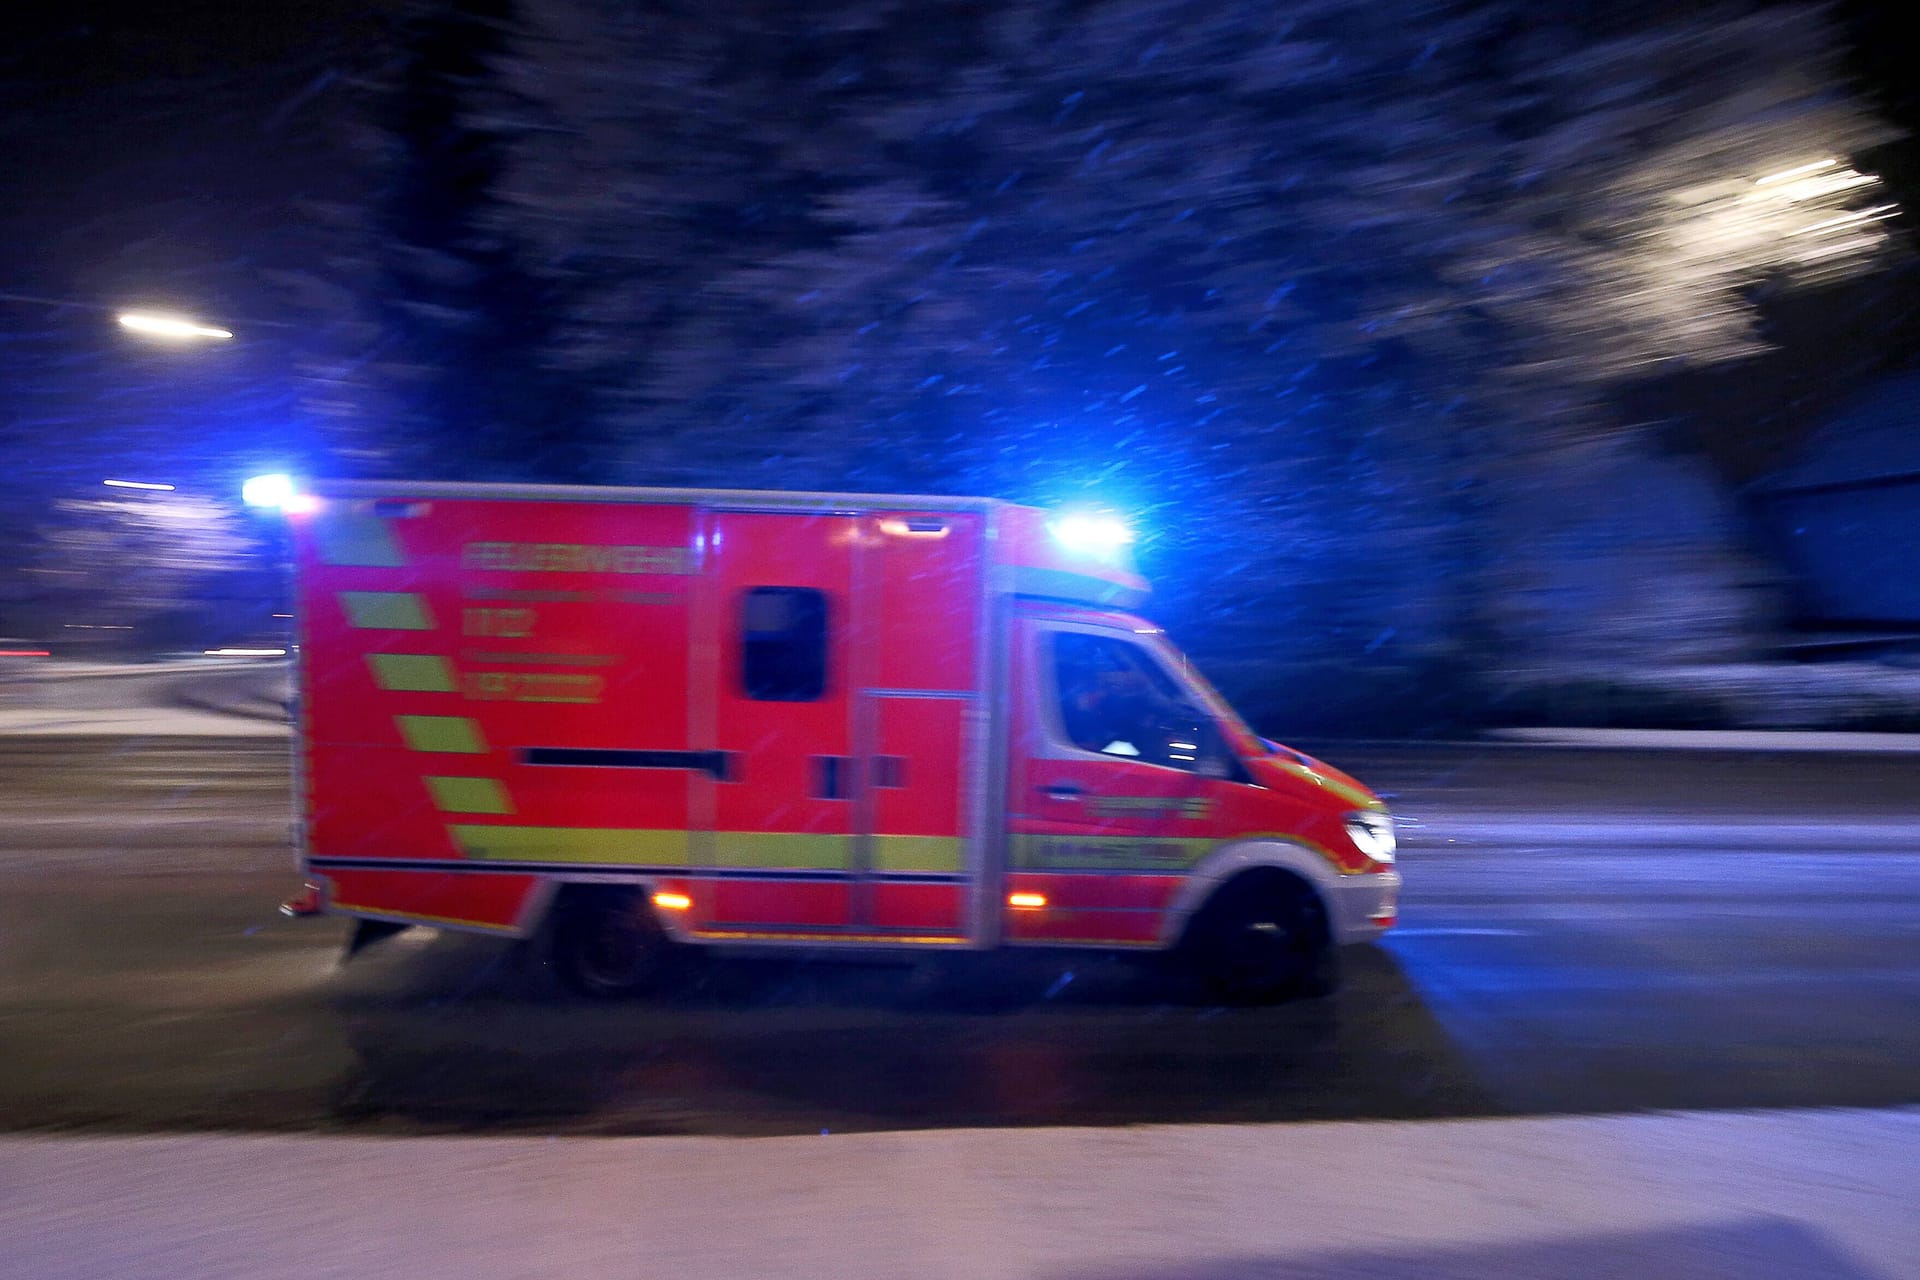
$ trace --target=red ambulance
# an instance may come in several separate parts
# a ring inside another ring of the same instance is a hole
[[[1380,800],[1350,776],[1256,736],[1151,624],[1132,612],[1146,597],[1117,525],[988,499],[502,485],[339,483],[304,492],[290,506],[298,565],[300,858],[325,910],[358,918],[353,948],[410,924],[548,939],[560,971],[581,990],[611,994],[650,986],[677,946],[723,944],[910,950],[1044,946],[1177,951],[1232,999],[1269,999],[1329,985],[1334,945],[1375,938],[1396,921],[1393,823]]]

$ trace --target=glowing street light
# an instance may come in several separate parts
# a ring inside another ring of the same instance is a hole
[[[132,481],[117,479],[103,479],[102,484],[108,487],[147,491],[158,491],[171,492],[177,490],[175,485],[167,483]]]
[[[118,323],[127,330],[148,336],[177,340],[228,340],[234,336],[230,330],[199,324],[183,317],[143,312],[122,312],[117,317]]]

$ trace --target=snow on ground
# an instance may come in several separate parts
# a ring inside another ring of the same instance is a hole
[[[239,737],[284,736],[288,731],[284,707],[289,685],[289,666],[283,661],[254,661],[199,657],[140,664],[71,663],[55,660],[11,663],[0,669],[0,734],[126,737]]]
[[[146,737],[285,737],[289,731],[287,724],[199,709],[163,707],[73,711],[43,707],[12,708],[0,701],[0,734],[63,736]]]
[[[1544,727],[1493,730],[1490,736],[1497,740],[1537,746],[1635,750],[1699,750],[1753,752],[1815,752],[1920,754],[1920,734],[1789,730],[1702,730]]]
[[[1600,1275],[1712,1280],[1883,1280],[1920,1275],[1920,1216],[1911,1212],[1920,1110],[1676,1114],[1384,1123],[898,1132],[787,1138],[409,1139],[222,1136],[0,1140],[0,1272],[43,1280],[99,1277],[472,1277],[877,1278],[1251,1280],[1259,1277],[1583,1280]]]

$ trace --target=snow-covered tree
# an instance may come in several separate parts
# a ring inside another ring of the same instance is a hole
[[[58,499],[20,536],[20,562],[0,592],[0,630],[51,641],[64,650],[77,647],[136,653],[177,644],[208,643],[264,627],[277,596],[269,576],[274,567],[261,562],[262,541],[233,504],[196,494],[99,490],[102,496]]]
[[[1476,667],[1517,643],[1552,649],[1558,635],[1489,600],[1555,541],[1553,505],[1515,500],[1534,489],[1630,477],[1635,435],[1608,406],[1614,390],[1672,368],[1742,359],[1759,350],[1753,295],[1883,265],[1889,199],[1848,158],[1885,135],[1843,95],[1819,15],[1783,6],[1673,15],[1622,3],[1547,10],[1515,0],[1086,0],[984,4],[829,0],[782,12],[759,5],[496,0],[451,112],[396,155],[425,191],[448,138],[484,137],[464,226],[499,256],[461,255],[463,288],[497,273],[542,320],[436,374],[477,387],[576,387],[577,440],[607,441],[598,475],[636,481],[984,490],[1026,499],[1102,501],[1140,512],[1175,628],[1208,658],[1271,673],[1273,662]],[[496,458],[525,430],[532,471],[555,419],[491,390],[501,442]],[[1606,543],[1656,575],[1671,538]],[[459,313],[508,324],[506,303],[475,291]],[[424,224],[387,257],[401,262],[437,233]],[[1738,630],[1741,610],[1688,626]],[[1699,537],[1724,537],[1704,510]]]

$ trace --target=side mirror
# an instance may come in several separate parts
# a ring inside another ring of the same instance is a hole
[[[1155,729],[1156,746],[1160,749],[1162,763],[1213,778],[1232,777],[1235,771],[1235,764],[1219,732],[1209,717],[1191,706],[1168,707]]]
[[[1181,752],[1193,756],[1191,762],[1170,758],[1169,762],[1188,769],[1200,776],[1212,779],[1245,782],[1251,778],[1213,720],[1193,711],[1194,720],[1183,726],[1185,732],[1170,740],[1170,748],[1178,751],[1182,744],[1192,744],[1191,752]]]

